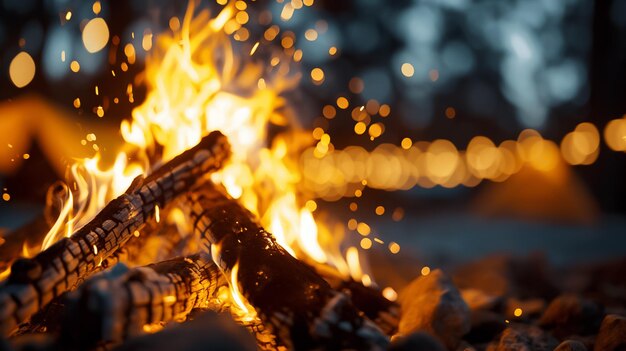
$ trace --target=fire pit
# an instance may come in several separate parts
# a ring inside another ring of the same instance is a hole
[[[556,143],[530,128],[498,144],[485,136],[472,136],[464,151],[445,138],[426,142],[398,136],[404,125],[385,122],[395,105],[371,98],[359,105],[342,94],[325,103],[312,128],[299,117],[301,99],[293,91],[303,76],[301,62],[307,50],[294,44],[300,37],[288,27],[300,12],[314,6],[314,1],[280,1],[272,5],[251,2],[218,0],[212,12],[191,0],[183,15],[169,17],[165,31],[131,32],[128,38],[101,17],[109,5],[95,1],[80,26],[83,47],[92,56],[107,52],[100,63],[118,83],[123,89],[113,92],[99,84],[92,87],[97,105],[79,97],[72,100],[73,109],[101,121],[128,103],[132,111],[117,127],[90,122],[76,123],[90,132],[80,140],[68,131],[74,128],[60,109],[35,96],[7,103],[7,116],[27,116],[6,118],[6,129],[36,131],[45,153],[32,158],[66,160],[51,162],[66,175],[48,187],[43,212],[19,228],[0,232],[0,328],[3,350],[57,349],[190,350],[201,348],[232,350],[620,350],[626,348],[626,291],[624,251],[601,263],[552,265],[545,256],[502,254],[461,257],[479,245],[454,237],[453,258],[415,254],[430,244],[412,245],[409,238],[380,236],[376,218],[391,217],[389,232],[414,232],[411,205],[430,215],[440,199],[426,205],[408,203],[401,195],[382,196],[383,191],[468,188],[489,182],[473,201],[477,216],[558,221],[593,226],[602,211],[572,170],[574,165],[591,165],[599,158],[601,137],[613,151],[626,151],[624,118],[612,119],[602,134],[594,122],[579,123]],[[34,59],[24,50],[12,59],[8,75],[16,88],[38,84]],[[449,70],[429,69],[423,79],[433,84],[468,68],[454,58],[468,49],[457,43],[441,55]],[[349,80],[348,89],[352,94],[383,94],[386,78],[373,69]],[[506,62],[522,70],[533,55],[528,39],[511,31],[509,42],[517,58]],[[545,119],[544,105],[523,109],[518,83],[511,79],[507,96],[523,118],[525,112]],[[7,135],[10,162],[30,160],[22,135]],[[333,83],[332,69],[314,67],[304,75],[311,88]],[[59,60],[75,75],[91,67],[62,49]],[[311,43],[330,30],[322,19],[301,34]],[[419,65],[404,61],[398,68],[402,79],[419,75]],[[433,8],[416,7],[408,13],[425,21],[439,16]],[[330,122],[348,119],[350,134],[331,135]],[[83,9],[61,11],[60,22],[67,26]],[[547,84],[558,85],[569,66],[553,74]],[[450,106],[444,109],[447,122],[457,119],[458,110]],[[9,186],[3,189],[3,202],[16,201]],[[333,58],[342,56],[332,44],[323,55]],[[367,146],[352,144],[353,135],[366,137]],[[356,24],[347,31],[368,32],[372,28]],[[373,215],[358,217],[359,208],[371,208]],[[20,179],[20,188],[44,186]],[[389,135],[398,139],[398,145],[380,142]],[[427,44],[426,31],[413,34]],[[506,231],[521,224],[505,222]],[[278,4],[280,11],[261,10]],[[145,67],[135,64],[145,56]]]

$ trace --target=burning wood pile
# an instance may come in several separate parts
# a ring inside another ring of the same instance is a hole
[[[137,177],[126,192],[109,203],[88,223],[69,237],[64,238],[31,259],[19,259],[14,262],[9,277],[0,290],[2,320],[0,324],[4,336],[14,333],[19,325],[39,313],[45,313],[50,320],[50,305],[62,304],[65,322],[60,323],[63,346],[81,348],[119,342],[141,333],[150,325],[185,319],[193,309],[221,310],[224,306],[209,303],[219,299],[219,290],[228,284],[229,279],[258,313],[258,326],[254,326],[261,344],[274,348],[281,346],[295,349],[318,348],[382,349],[387,343],[388,336],[368,317],[379,321],[389,332],[395,331],[395,306],[379,294],[371,292],[367,300],[370,316],[365,315],[350,299],[350,290],[336,290],[310,266],[296,259],[277,243],[274,237],[263,229],[251,213],[217,187],[203,180],[205,175],[220,168],[230,155],[230,148],[221,132],[212,132],[195,147],[176,157],[145,178]],[[175,200],[188,211],[188,219],[203,244],[199,253],[128,270],[116,267],[92,278],[93,274],[108,267],[119,258],[129,240],[142,241],[147,235],[134,238],[132,234],[153,220],[160,207],[166,209]],[[63,299],[59,299],[65,293],[77,289]]]

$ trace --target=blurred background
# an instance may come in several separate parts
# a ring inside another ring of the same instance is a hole
[[[301,155],[302,192],[316,199],[315,206],[342,222],[366,251],[410,254],[432,265],[478,257],[494,252],[522,254],[541,251],[557,265],[626,256],[626,0],[433,0],[395,1],[373,0],[285,0],[238,3],[237,29],[233,29],[233,41],[245,50],[258,41],[289,53],[302,75],[298,87],[285,95],[295,115],[316,141]],[[15,229],[41,213],[49,184],[64,177],[67,162],[114,146],[120,123],[143,99],[146,87],[142,85],[143,64],[158,33],[178,29],[187,4],[167,1],[0,0],[0,172],[0,228]],[[218,10],[226,1],[202,1],[200,6]],[[104,40],[105,48],[88,46],[95,45]]]

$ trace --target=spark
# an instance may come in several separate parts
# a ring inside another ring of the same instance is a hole
[[[396,254],[400,251],[400,245],[395,242],[391,242],[389,245],[389,249],[391,253]]]
[[[396,301],[397,297],[397,292],[391,287],[387,287],[383,289],[382,293],[384,297],[390,301]]]
[[[363,238],[362,240],[361,238],[360,244],[361,248],[365,249],[366,250],[371,248],[373,244],[371,240],[372,239],[367,238]]]
[[[70,64],[70,69],[75,73],[79,72],[80,68],[80,65],[77,60],[73,60]]]
[[[365,236],[369,235],[371,231],[371,229],[369,225],[363,222],[359,222],[357,226],[357,232],[362,235]]]
[[[252,56],[256,51],[259,46],[260,42],[257,41],[252,48],[250,52],[250,56]]]
[[[410,149],[413,144],[412,140],[409,138],[403,138],[401,142],[401,147],[406,150]]]

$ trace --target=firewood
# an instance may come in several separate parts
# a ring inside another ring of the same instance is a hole
[[[238,288],[256,311],[260,319],[271,328],[280,343],[290,349],[343,349],[350,348],[362,350],[384,349],[388,343],[388,339],[377,326],[356,309],[347,295],[332,289],[328,283],[311,268],[292,256],[276,242],[275,238],[261,227],[252,214],[213,185],[208,184],[189,193],[183,200],[196,235],[200,236],[206,251],[212,251],[211,255],[229,278],[234,267],[238,264]]]
[[[188,190],[205,174],[217,170],[230,154],[230,148],[224,135],[218,132],[212,132],[197,145],[171,160],[145,178],[138,177],[126,192],[106,205],[95,218],[68,238],[64,238],[31,259],[19,259],[13,264],[10,276],[0,287],[0,334],[7,335],[21,322],[27,319],[57,296],[74,287],[92,272],[97,266],[131,238],[134,231],[139,229],[147,220],[154,217],[156,206],[165,207],[172,199]]]
[[[336,289],[341,291],[344,290],[349,292],[352,301],[356,308],[364,313],[370,319],[375,322],[378,327],[387,335],[394,335],[397,331],[400,318],[400,307],[396,303],[391,301],[384,297],[380,291],[370,287],[364,286],[362,283],[351,280],[343,280]]]
[[[349,278],[347,279],[343,276],[335,269],[331,267],[322,265],[314,265],[311,267],[326,280],[333,289],[348,293],[353,303],[358,310],[362,312],[370,319],[387,335],[394,335],[397,331],[400,318],[400,306],[395,302],[391,301],[384,297],[382,293],[378,288],[371,286],[366,286],[362,283]]]
[[[219,287],[226,287],[227,283],[219,269],[205,253],[185,257],[181,257],[146,266],[129,269],[122,263],[89,279],[76,290],[68,294],[65,300],[65,311],[59,344],[65,347],[80,349],[91,348],[97,344],[108,345],[117,344],[130,337],[143,334],[152,327],[172,321],[184,321],[193,308],[207,308],[216,298]]]

